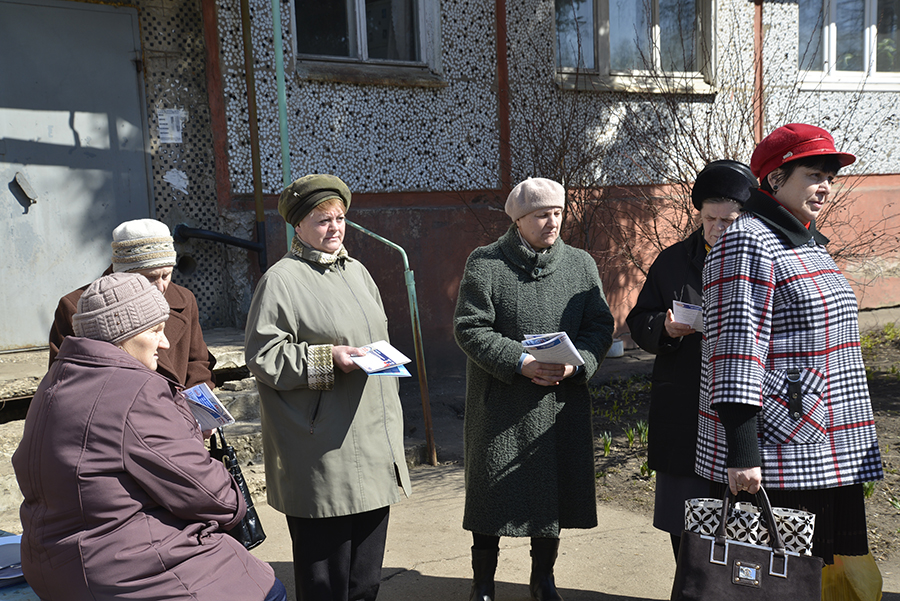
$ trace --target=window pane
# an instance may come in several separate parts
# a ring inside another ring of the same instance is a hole
[[[354,15],[352,0],[296,0],[297,42],[298,53],[347,57],[356,55]]]
[[[864,0],[837,0],[836,5],[835,23],[837,36],[836,46],[835,69],[845,71],[864,71]]]
[[[897,52],[900,44],[900,27],[898,27],[898,16],[900,16],[900,0],[878,0],[876,70],[880,72],[900,72],[900,57]]]
[[[800,70],[822,71],[823,67],[822,37],[824,17],[824,7],[823,0],[799,0],[799,10],[798,39],[799,43],[798,64]]]
[[[618,71],[647,70],[651,69],[650,38],[650,19],[649,2],[643,2],[639,0],[609,0],[610,55],[610,65],[612,70]]]
[[[403,61],[419,61],[419,56],[416,29],[416,21],[415,0],[365,0],[368,54],[370,58]]]
[[[695,56],[696,26],[697,10],[695,2],[687,2],[676,0],[659,0],[660,30],[660,49],[662,68],[666,71],[695,71]]]
[[[558,67],[579,68],[591,70],[595,69],[594,46],[594,31],[593,0],[556,0],[555,7],[557,38],[557,63]]]

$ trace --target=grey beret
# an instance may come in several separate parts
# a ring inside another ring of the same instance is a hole
[[[505,206],[505,211],[515,222],[521,217],[542,208],[565,208],[566,193],[562,185],[552,180],[544,178],[529,178],[516,185],[508,196]]]

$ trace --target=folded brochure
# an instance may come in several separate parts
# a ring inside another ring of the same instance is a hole
[[[697,332],[703,332],[703,320],[702,307],[697,305],[690,304],[675,300],[673,300],[673,318],[675,322],[690,326]]]
[[[364,351],[363,355],[350,358],[363,370],[372,375],[409,376],[409,372],[405,368],[401,370],[395,369],[411,361],[411,360],[386,341],[380,340],[359,348]]]
[[[559,332],[550,334],[532,335],[526,335],[526,340],[521,342],[525,350],[539,361],[544,363],[561,364],[567,364],[577,366],[583,365],[584,361],[580,354],[571,341],[566,332]]]
[[[202,383],[183,391],[184,396],[188,399],[190,408],[202,431],[211,430],[223,426],[233,424],[235,420],[221,402],[210,389],[206,383]]]

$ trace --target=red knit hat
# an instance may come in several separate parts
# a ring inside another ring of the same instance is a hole
[[[839,157],[841,168],[851,164],[857,159],[853,154],[838,152],[835,148],[833,137],[824,129],[806,124],[794,123],[785,125],[774,130],[758,144],[752,155],[750,164],[752,172],[762,181],[767,175],[787,162],[814,155],[834,155]]]

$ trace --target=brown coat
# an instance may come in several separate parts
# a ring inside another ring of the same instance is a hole
[[[199,312],[196,299],[191,291],[174,283],[170,283],[164,296],[170,307],[170,315],[165,327],[165,334],[170,344],[170,349],[159,349],[158,372],[188,388],[205,381],[211,389],[216,388],[211,369],[215,366],[215,359],[207,349],[199,322]],[[87,286],[85,286],[68,294],[60,299],[54,318],[49,337],[49,365],[52,366],[64,339],[68,336],[74,336],[71,317],[77,312],[77,303]],[[103,275],[111,273],[109,268]]]
[[[274,583],[274,572],[221,530],[233,527],[246,512],[242,494],[222,464],[211,459],[202,441],[199,429],[176,385],[110,343],[71,336],[64,341],[57,358],[30,405],[21,442],[12,461],[24,498],[20,512],[23,528],[22,567],[29,584],[44,601],[103,601],[117,599],[220,601],[228,599],[262,601]]]

